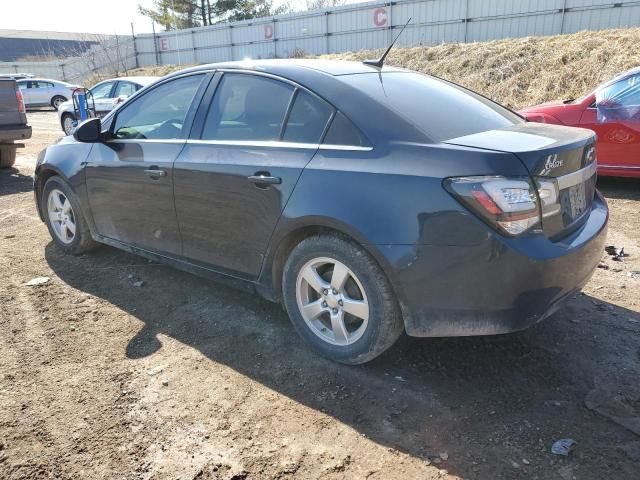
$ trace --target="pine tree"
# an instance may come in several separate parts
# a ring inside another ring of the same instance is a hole
[[[290,10],[286,4],[275,9],[273,5],[273,0],[218,0],[213,2],[209,0],[154,0],[152,8],[145,8],[140,5],[138,7],[140,13],[152,19],[155,23],[160,24],[166,30],[188,28],[206,25],[212,25],[219,22],[243,20],[279,14]]]

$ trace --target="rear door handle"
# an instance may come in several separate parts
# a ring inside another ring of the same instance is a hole
[[[149,169],[145,169],[144,172],[150,177],[154,179],[158,179],[159,178],[167,176],[167,172],[163,170],[160,170],[156,168],[151,168]]]
[[[277,184],[281,184],[282,181],[280,177],[271,176],[267,173],[258,172],[257,174],[248,177],[249,181],[258,185]]]

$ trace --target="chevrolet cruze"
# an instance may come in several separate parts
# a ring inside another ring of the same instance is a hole
[[[544,319],[587,282],[601,257],[608,219],[607,205],[596,189],[595,135],[588,130],[531,123],[480,95],[449,82],[402,69],[349,62],[310,60],[264,60],[207,65],[177,72],[140,91],[103,119],[90,119],[65,138],[40,153],[35,176],[36,206],[55,243],[66,252],[76,255],[104,243],[208,277],[251,288],[267,299],[283,303],[298,334],[320,353],[333,360],[351,364],[365,363],[389,348],[402,333],[425,337],[499,334],[523,329]]]

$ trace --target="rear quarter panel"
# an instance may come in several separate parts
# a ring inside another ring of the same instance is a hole
[[[474,244],[486,235],[486,227],[478,222],[461,221],[471,216],[442,186],[442,179],[453,176],[498,174],[516,176],[529,175],[522,164],[514,155],[462,147],[409,144],[403,143],[368,151],[320,150],[306,167],[283,213],[274,237],[275,241],[292,230],[316,222],[340,230],[366,245],[411,244]]]
[[[266,292],[266,297],[278,297],[282,253],[300,233],[307,229],[326,228],[347,235],[363,246],[379,263],[393,284],[397,280],[397,271],[413,261],[410,257],[415,245],[454,245],[467,246],[481,244],[491,235],[487,226],[460,205],[442,186],[443,179],[451,176],[494,175],[527,176],[527,171],[515,155],[456,146],[407,143],[392,143],[369,151],[319,150],[303,172],[285,208],[272,237],[267,251],[260,282],[262,286],[276,291]],[[409,246],[401,249],[393,248],[398,245]]]

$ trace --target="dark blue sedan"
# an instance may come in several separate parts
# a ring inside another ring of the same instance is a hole
[[[499,334],[524,329],[548,316],[587,282],[599,261],[605,240],[608,215],[607,205],[595,188],[596,158],[593,133],[583,129],[528,123],[506,108],[450,82],[406,70],[349,62],[310,60],[267,60],[207,65],[171,74],[138,93],[104,118],[88,120],[67,137],[39,154],[35,178],[36,201],[40,215],[60,249],[71,254],[79,254],[105,243],[198,274],[254,290],[266,298],[284,304],[297,331],[315,349],[332,360],[352,364],[367,362],[389,348],[403,331],[412,336],[450,336]]]

